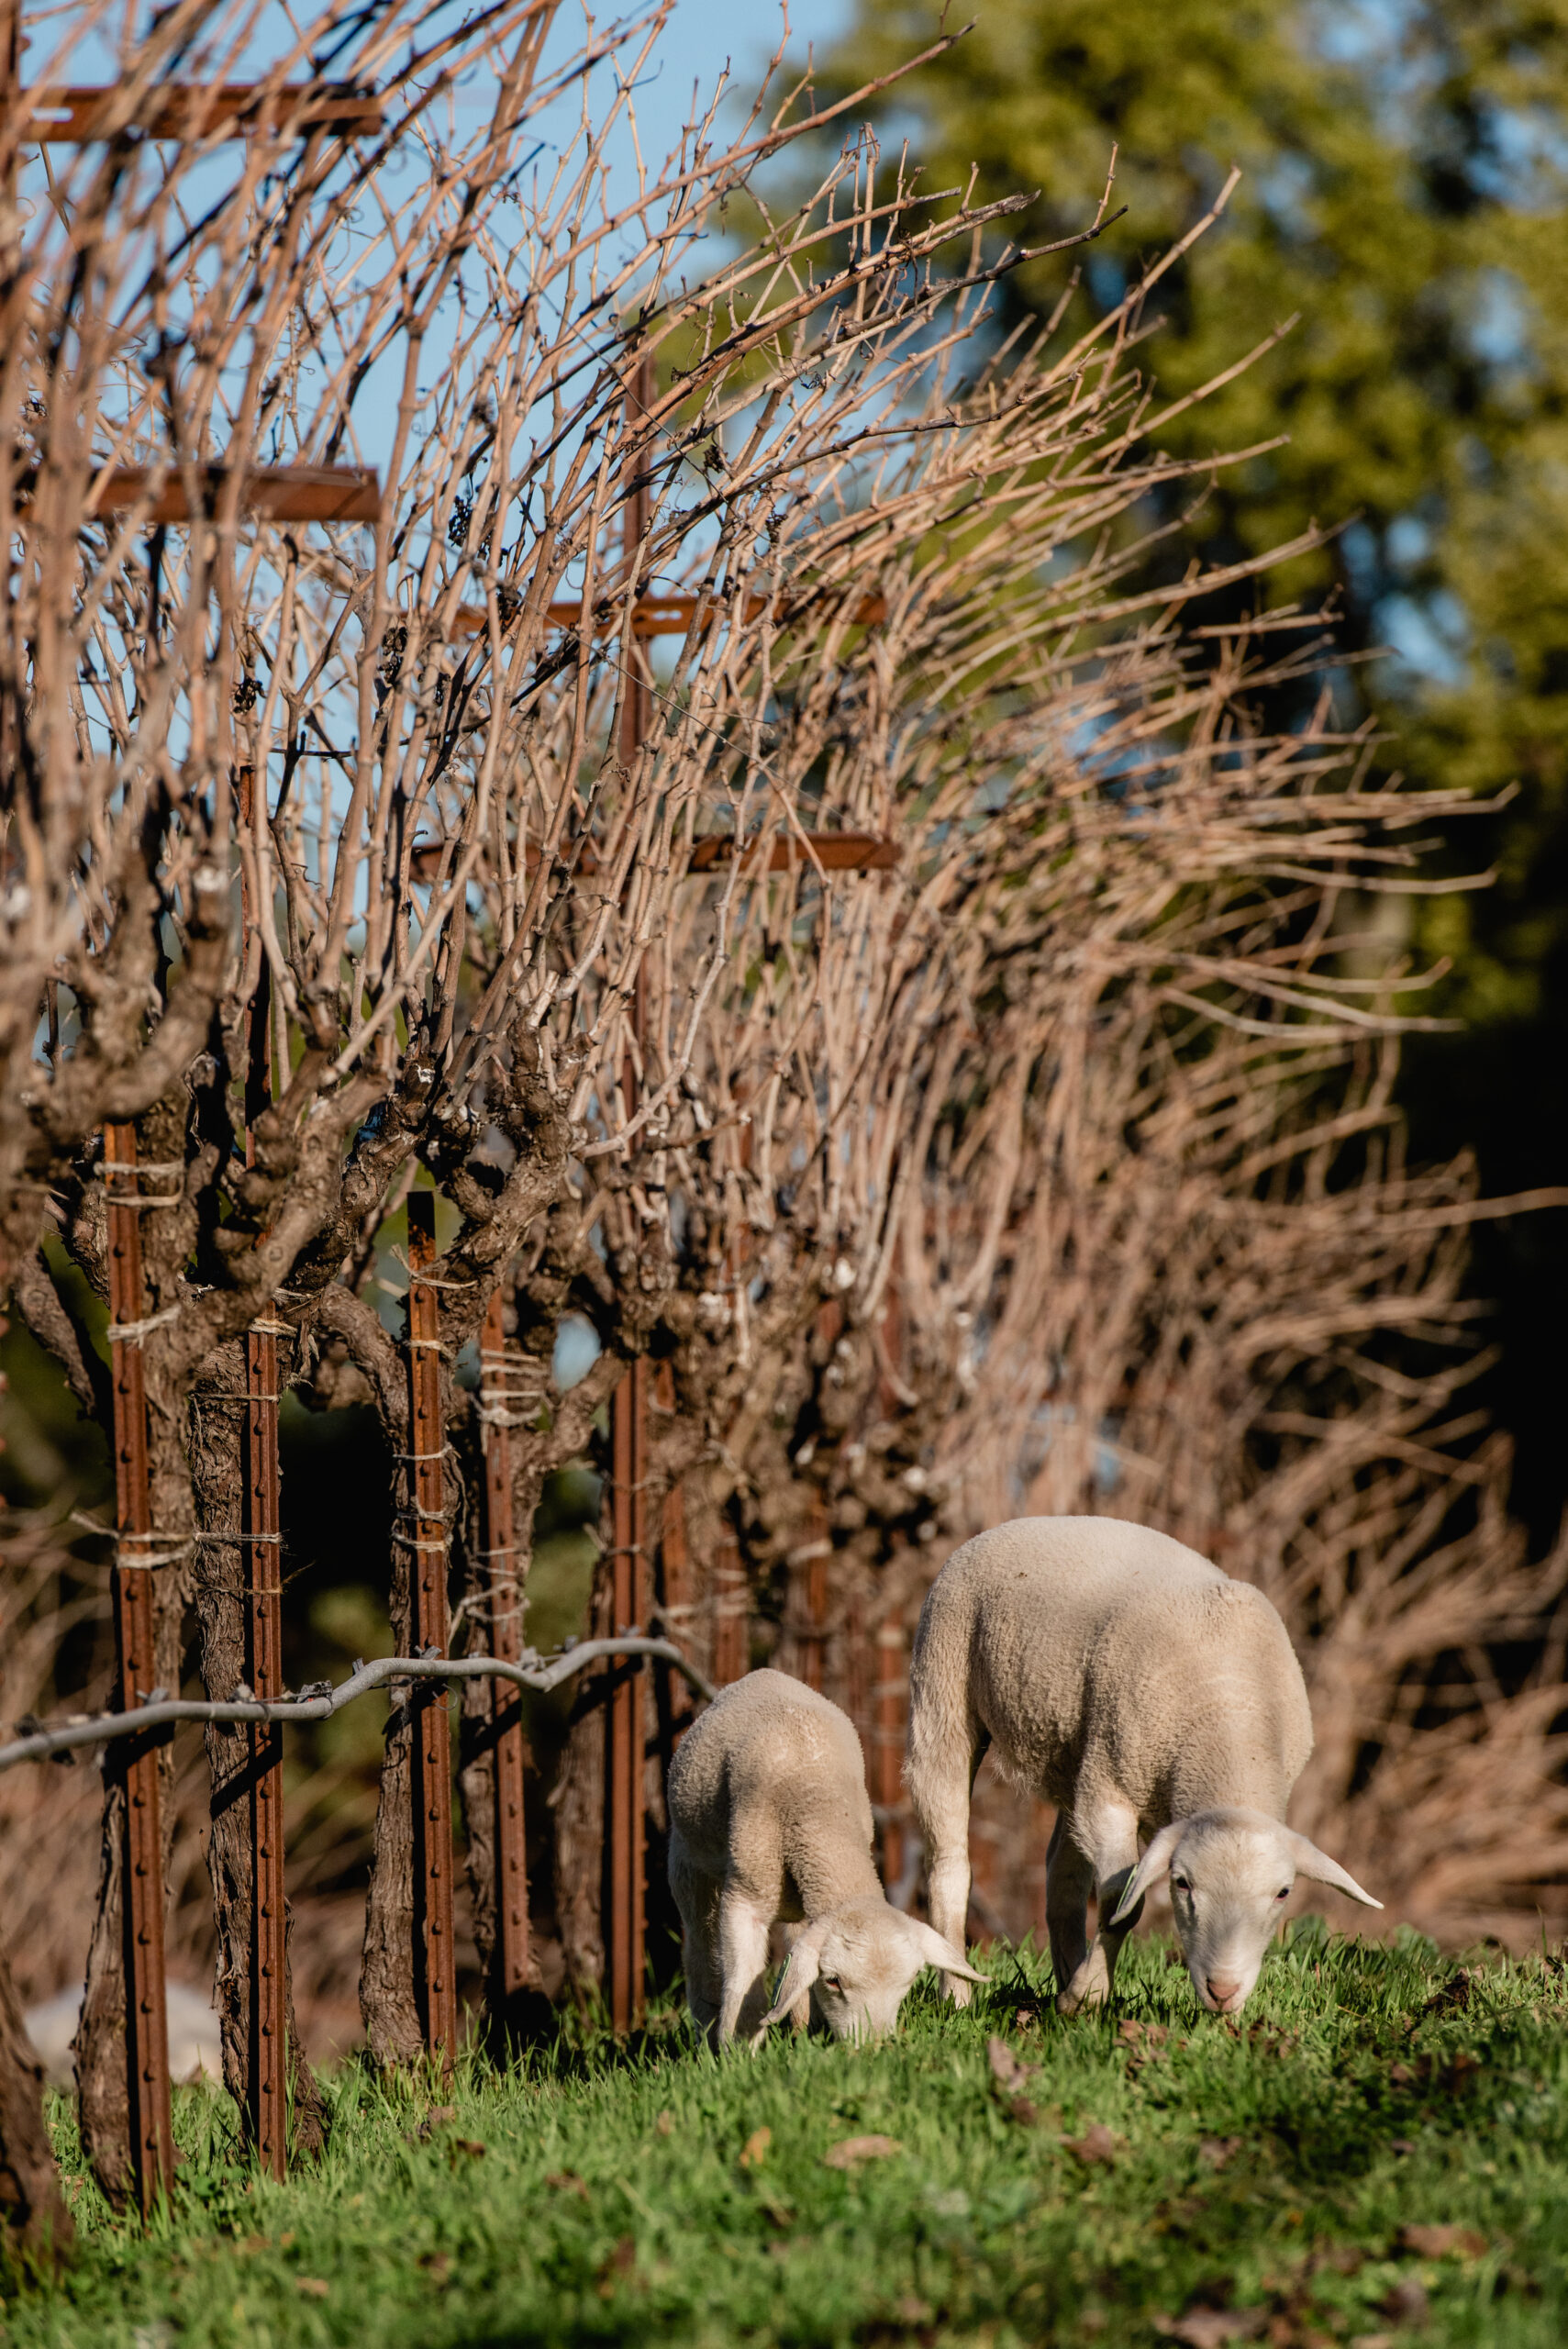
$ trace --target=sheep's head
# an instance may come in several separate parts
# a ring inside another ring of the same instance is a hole
[[[1151,1885],[1169,1872],[1175,1931],[1199,2001],[1209,2011],[1232,2014],[1242,2009],[1257,1980],[1265,1950],[1298,1876],[1329,1885],[1372,1909],[1383,1906],[1311,1842],[1262,1812],[1222,1808],[1176,1820],[1155,1833],[1124,1890],[1110,1924],[1119,1927],[1135,1920],[1135,1911]]]
[[[895,2029],[902,2000],[920,1971],[929,1965],[976,1983],[986,1979],[929,1926],[903,1913],[882,1899],[867,1898],[849,1903],[808,1923],[795,1940],[771,2008],[756,2036],[788,2014],[809,1990],[815,2010],[836,2038],[856,2040],[881,2036]]]

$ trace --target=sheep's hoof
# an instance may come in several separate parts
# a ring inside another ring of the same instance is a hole
[[[946,1996],[958,2008],[967,2008],[972,2001],[973,1992],[972,1985],[961,1977],[943,1975],[941,1978]]]
[[[1087,1978],[1082,1974],[1058,1995],[1055,2003],[1057,2012],[1064,2016],[1073,2015],[1082,2010],[1098,2009],[1105,2004],[1109,1987],[1103,1978],[1085,1969]]]

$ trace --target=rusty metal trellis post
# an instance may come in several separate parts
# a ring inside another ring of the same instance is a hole
[[[515,1535],[509,1428],[518,1395],[506,1350],[503,1297],[498,1289],[489,1302],[481,1341],[481,1415],[485,1481],[485,1535],[491,1620],[491,1653],[503,1661],[517,1662],[521,1656],[523,1602]],[[529,1922],[526,1856],[525,1756],[520,1693],[499,1681],[489,1682],[495,1804],[497,1988],[505,2009],[526,1987],[529,1960]]]
[[[438,1296],[435,1286],[419,1276],[432,1267],[436,1257],[435,1194],[417,1189],[408,1195],[408,1330],[413,1522],[411,1585],[414,1653],[449,1653],[448,1554],[445,1516],[445,1433],[441,1408]],[[416,1978],[429,2053],[450,2070],[457,2044],[450,1724],[446,1690],[438,1683],[411,1689],[413,1776]]]
[[[286,1925],[281,1727],[260,1723],[250,1730],[250,1820],[251,1870],[247,2104],[251,2140],[263,2170],[282,2179],[287,2166]],[[277,1323],[264,1319],[247,1332],[243,1525],[247,1681],[259,1698],[273,1702],[283,1695],[281,1488]],[[247,1048],[244,1092],[246,1163],[255,1163],[254,1128],[270,1102],[270,970],[264,953],[246,1019]],[[254,821],[254,772],[246,765],[238,772],[239,817],[247,829]],[[243,930],[250,936],[253,920],[249,877],[241,861],[241,893]]]
[[[749,1663],[749,1591],[738,1542],[727,1524],[721,1531],[716,1547],[712,1581],[712,1675],[717,1685],[725,1686],[745,1675]]]
[[[151,1575],[158,1563],[152,1535],[146,1404],[140,1330],[143,1294],[134,1126],[107,1123],[104,1136],[117,1497],[117,1545],[112,1584],[121,1709],[133,1710],[155,1684],[155,1629]],[[144,2214],[172,2188],[173,2165],[164,1956],[164,1906],[158,1739],[143,1736],[127,1740],[121,1749],[126,1804],[122,1884],[128,2111],[138,2198]]]
[[[684,1485],[677,1476],[663,1495],[658,1541],[658,1594],[665,1637],[689,1638],[692,1610],[689,1601],[689,1556]],[[661,1759],[666,1769],[692,1714],[690,1689],[673,1667],[668,1668],[660,1685],[658,1698]],[[660,1363],[651,1378],[650,1409],[668,1423],[675,1418],[677,1402],[673,1364]]]
[[[248,2105],[253,2141],[262,2169],[282,2179],[287,2169],[287,2090],[284,1847],[281,1726],[259,1723],[251,1730],[250,1804],[252,1902],[250,1957]],[[264,1323],[248,1331],[246,1345],[247,1397],[245,1464],[247,1678],[259,1699],[276,1702],[283,1696],[278,1353],[276,1329]]]
[[[624,2032],[641,2019],[644,1973],[644,1674],[639,1664],[612,1665],[607,1679],[606,1762],[608,2000],[613,2028]],[[611,1400],[612,1521],[609,1603],[611,1632],[623,1634],[644,1622],[647,1586],[648,1364],[639,1358],[623,1379]],[[630,774],[644,742],[650,713],[648,689],[635,657],[623,684],[618,749],[622,766]],[[636,1113],[639,1063],[646,1038],[646,979],[639,964],[632,1008],[634,1050],[627,1054],[623,1074],[623,1104],[628,1118]],[[640,551],[649,517],[646,483],[634,486],[625,503],[623,544],[628,575]],[[628,402],[632,419],[649,409],[655,393],[651,359],[640,360]]]
[[[606,1780],[610,1928],[606,1949],[612,2027],[628,2030],[641,2018],[644,1939],[644,1720],[642,1667],[634,1662],[611,1665],[607,1719]],[[613,1553],[611,1564],[610,1631],[617,1637],[641,1626],[646,1582],[647,1364],[635,1360],[617,1390],[612,1405]]]
[[[903,1876],[905,1860],[901,1768],[905,1744],[907,1687],[903,1610],[896,1608],[884,1618],[877,1629],[873,1693],[873,1803],[881,1813],[880,1836],[884,1885],[891,1891]]]
[[[828,1571],[833,1547],[825,1497],[819,1486],[812,1486],[807,1497],[805,1541],[791,1555],[793,1627],[801,1678],[819,1693],[825,1687],[829,1610]],[[818,1343],[831,1350],[842,1332],[844,1316],[841,1301],[831,1297],[817,1308],[815,1327]]]

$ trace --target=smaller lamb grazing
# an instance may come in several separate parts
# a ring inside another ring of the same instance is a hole
[[[835,2037],[856,2040],[892,2031],[904,1996],[923,1967],[932,1965],[969,1983],[984,1979],[929,1927],[887,1904],[872,1858],[873,1824],[858,1735],[845,1713],[805,1685],[773,1670],[759,1670],[725,1688],[684,1736],[668,1776],[669,1881],[683,1921],[687,1996],[692,2017],[722,2046],[740,2032],[756,2046],[769,2026],[788,2015],[798,2026],[812,2008]],[[766,1986],[769,1928],[778,1920],[805,1920],[770,2009]]]
[[[1213,2012],[1237,2013],[1251,1994],[1275,1922],[1298,1875],[1331,1886],[1373,1909],[1381,1906],[1334,1861],[1284,1824],[1287,1798],[1313,1748],[1306,1685],[1283,1623],[1265,1598],[1167,1536],[1128,1521],[1084,1517],[1019,1519],[971,1540],[949,1559],[926,1598],[912,1653],[907,1784],[927,1851],[932,1920],[940,1934],[962,1939],[968,1892],[968,1811],[974,1770],[993,1742],[1006,1775],[1059,1808],[1047,1867],[1047,1920],[1062,2012],[1100,2003],[1110,1995],[1118,1951],[1151,1885],[1169,1872],[1176,1932],[1199,2002]],[[1099,1898],[1099,1932],[1085,1943],[1089,1892]],[[960,1981],[948,1983],[955,2001],[969,1997]],[[1139,1830],[1151,1838],[1140,1860]]]

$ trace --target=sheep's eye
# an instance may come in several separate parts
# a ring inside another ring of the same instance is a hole
[[[819,1977],[822,1987],[829,1991],[840,1992],[842,1987],[840,1978],[832,1975],[824,1975]]]
[[[1288,1898],[1291,1887],[1287,1886],[1281,1888],[1275,1897],[1282,1901]]]
[[[1186,1893],[1191,1893],[1191,1883],[1184,1876],[1176,1876],[1172,1878],[1172,1883],[1174,1889]]]

